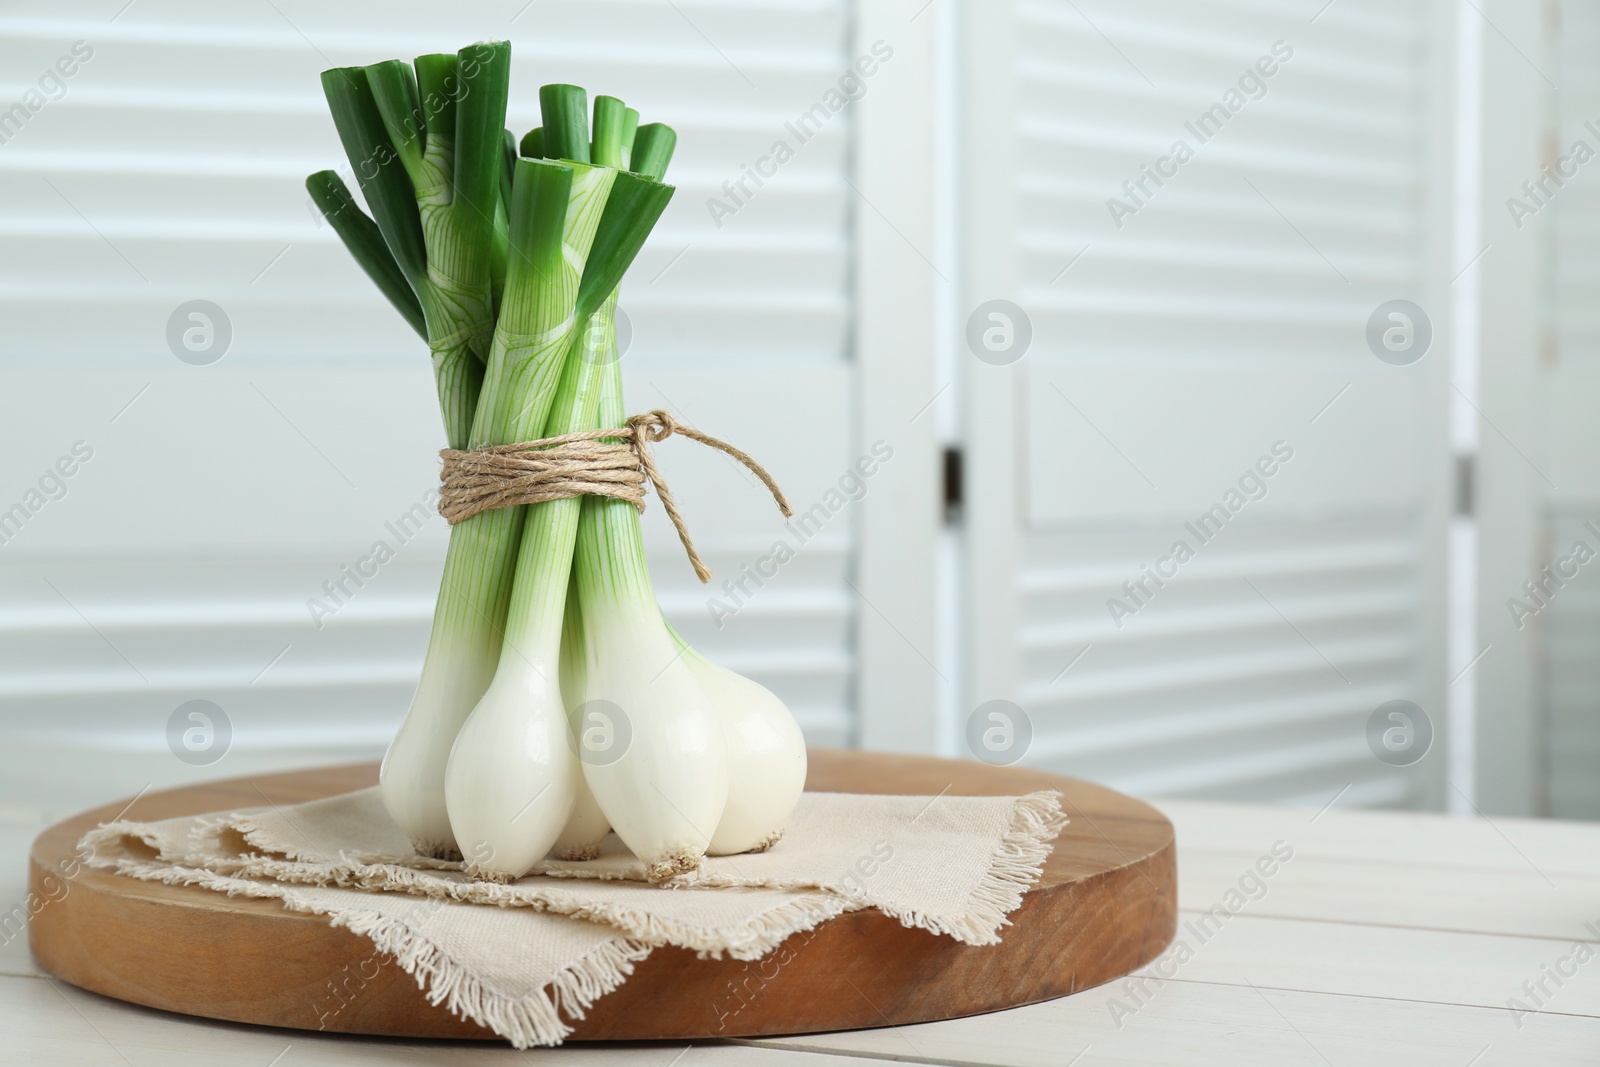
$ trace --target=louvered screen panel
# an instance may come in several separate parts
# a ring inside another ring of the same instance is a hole
[[[1539,204],[1523,190],[1512,190],[1528,238],[1545,240],[1552,259],[1553,299],[1550,306],[1556,368],[1591,374],[1600,372],[1600,256],[1595,245],[1600,236],[1600,193],[1589,180],[1594,159],[1579,160],[1575,147],[1581,142],[1591,153],[1600,152],[1600,138],[1589,126],[1600,127],[1595,108],[1600,105],[1600,72],[1590,60],[1600,43],[1600,11],[1589,4],[1562,2],[1555,52],[1559,90],[1551,94],[1554,104],[1552,139],[1545,164],[1568,172],[1562,185],[1545,178]],[[1512,196],[1508,194],[1504,210],[1513,210]]]
[[[1120,630],[1106,627],[1105,600],[1166,550],[1173,537],[1165,528],[1035,536],[1024,580],[1025,699],[1037,733],[1031,758],[1136,794],[1174,794],[1234,799],[1323,801],[1347,784],[1349,803],[1397,803],[1413,797],[1412,782],[1377,765],[1364,739],[1366,719],[1377,705],[1414,689],[1418,647],[1417,530],[1402,519],[1232,526]]]
[[[1316,5],[1218,2],[1063,3],[1027,0],[1019,4],[1018,302],[1030,315],[1035,336],[1023,372],[1025,537],[1021,564],[1023,672],[1020,694],[1036,730],[1029,760],[1141,793],[1321,803],[1348,785],[1343,803],[1413,804],[1424,794],[1420,771],[1395,771],[1375,759],[1363,736],[1368,715],[1387,699],[1423,700],[1426,498],[1442,493],[1440,445],[1422,372],[1382,365],[1365,346],[1362,329],[1375,306],[1396,296],[1425,301],[1429,52],[1423,3],[1337,3],[1312,23]],[[1278,444],[1294,451],[1220,535],[1204,545],[1186,528]],[[1198,552],[1135,616],[1113,620],[1110,608],[1179,539]],[[1180,140],[1194,155],[1180,164],[1173,151]]]
[[[1558,573],[1571,575],[1560,587],[1548,580],[1540,597],[1548,602],[1545,606],[1519,589],[1517,600],[1535,614],[1530,622],[1541,639],[1543,677],[1539,688],[1544,702],[1545,751],[1544,786],[1548,815],[1565,818],[1595,819],[1600,816],[1600,712],[1600,584],[1592,570],[1600,567],[1600,557],[1581,563],[1576,547],[1581,542],[1589,553],[1600,553],[1600,539],[1590,527],[1600,527],[1600,505],[1556,508],[1549,517],[1551,555],[1546,562]]]
[[[1562,2],[1555,51],[1554,163],[1565,157],[1569,180],[1553,193],[1526,224],[1529,238],[1547,239],[1552,261],[1553,298],[1550,303],[1553,360],[1547,362],[1547,453],[1555,490],[1544,518],[1548,564],[1566,559],[1561,570],[1577,572],[1560,588],[1547,581],[1544,593],[1550,603],[1526,624],[1540,643],[1542,676],[1537,687],[1544,704],[1545,787],[1548,813],[1559,817],[1600,819],[1600,775],[1595,774],[1600,747],[1600,563],[1581,564],[1573,557],[1578,542],[1600,553],[1600,538],[1584,524],[1600,525],[1600,476],[1593,459],[1600,440],[1594,413],[1600,405],[1600,236],[1600,193],[1589,180],[1594,160],[1578,166],[1572,150],[1579,141],[1600,152],[1600,138],[1588,126],[1600,112],[1600,77],[1591,58],[1600,42],[1600,13],[1588,4]],[[1539,604],[1521,590],[1505,590],[1500,598],[1515,597],[1528,608]]]
[[[445,531],[437,518],[319,631],[305,604],[423,497],[442,441],[425,353],[307,206],[304,175],[343,162],[316,77],[322,68],[456,47],[491,36],[514,41],[512,127],[536,125],[538,84],[569,80],[617,95],[679,131],[675,199],[623,288],[634,337],[623,361],[632,408],[665,407],[765,461],[798,504],[820,500],[851,465],[849,110],[835,116],[719,227],[709,208],[850,66],[848,5],[823,1],[767,4],[551,3],[471,6],[285,2],[255,6],[119,0],[79,19],[44,9],[0,18],[5,107],[80,39],[94,51],[53,98],[0,145],[0,289],[4,507],[10,507],[78,439],[96,454],[0,551],[6,641],[0,652],[0,732],[17,739],[5,771],[41,779],[84,746],[122,754],[102,764],[139,781],[187,772],[166,753],[165,721],[182,700],[212,699],[233,718],[236,751],[216,769],[380,752],[407,704],[423,648]],[[852,516],[842,511],[720,628],[654,503],[646,532],[668,615],[708,653],[768,684],[791,703],[813,742],[850,742]],[[720,459],[672,441],[662,451],[698,543],[722,578],[765,557],[787,533],[762,490]],[[218,303],[232,322],[233,346],[215,366],[186,366],[169,352],[164,331],[175,306],[198,297]]]

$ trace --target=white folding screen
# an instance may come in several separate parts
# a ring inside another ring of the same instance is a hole
[[[80,441],[95,451],[0,549],[5,773],[45,784],[65,758],[135,781],[173,772],[165,724],[184,699],[213,699],[232,718],[235,752],[205,771],[376,752],[405,706],[422,648],[445,531],[436,517],[413,536],[405,521],[431,486],[440,434],[421,348],[306,208],[304,174],[342,161],[315,79],[321,68],[506,36],[514,42],[512,126],[535,124],[532,86],[570,79],[619,96],[680,129],[676,200],[623,290],[634,339],[623,360],[632,408],[663,407],[750,450],[772,469],[810,525],[783,527],[760,488],[724,460],[674,441],[663,446],[674,489],[719,580],[698,586],[656,507],[645,518],[667,614],[693,641],[784,695],[814,742],[962,751],[968,710],[993,697],[1018,701],[1034,722],[1030,760],[1137,791],[1268,799],[1440,802],[1439,759],[1393,772],[1368,751],[1365,720],[1384,700],[1414,700],[1443,731],[1441,530],[1450,495],[1443,426],[1449,276],[1442,235],[1443,23],[1431,3],[997,0],[944,11],[886,1],[511,3],[459,11],[396,3],[374,27],[367,4],[107,2],[102,11],[2,18],[4,70],[45,73],[81,39],[92,52],[0,146],[5,391],[7,508]],[[962,603],[934,600],[935,427],[939,404],[955,404],[963,424]],[[956,221],[948,235],[933,232],[933,26],[952,25]],[[1432,318],[1432,352],[1408,367],[1380,363],[1364,339],[1369,315],[1392,299],[1415,300]],[[233,331],[228,356],[208,367],[180,363],[166,340],[171,312],[195,298],[222,306]],[[994,298],[1014,301],[1029,318],[1032,346],[1018,362],[979,360],[962,334],[969,312]],[[1130,594],[1194,521],[1237,489],[1246,501],[1155,594]],[[396,553],[318,629],[306,605],[381,540]],[[955,306],[956,374],[937,373],[934,301]],[[939,655],[939,610],[962,652],[960,670]],[[858,473],[880,440],[894,457]],[[34,75],[5,90],[22,101]]]
[[[1412,700],[1442,731],[1442,525],[1450,498],[1443,425],[1446,278],[1443,268],[1440,22],[1429,2],[1312,4],[1158,0],[1110,3],[1021,0],[969,9],[964,167],[965,311],[1009,299],[1031,326],[1031,347],[1013,363],[1001,352],[967,360],[969,704],[1008,698],[1032,720],[1028,760],[1140,792],[1320,802],[1347,788],[1345,803],[1439,803],[1439,758],[1399,771],[1376,759],[1365,738],[1368,717],[1387,700]],[[1432,321],[1433,354],[1403,367],[1380,360],[1366,341],[1369,316],[1396,298],[1421,304]]]
[[[555,3],[455,6],[297,2],[257,5],[111,0],[0,16],[4,102],[25,101],[25,120],[0,129],[0,219],[8,250],[0,274],[4,505],[18,503],[77,443],[93,452],[0,544],[0,721],[7,779],[46,791],[64,764],[135,787],[188,771],[167,753],[167,720],[186,699],[212,700],[231,720],[233,753],[204,772],[380,752],[414,686],[444,542],[443,520],[420,521],[442,443],[425,352],[310,211],[301,183],[307,172],[344,164],[317,82],[320,69],[510,37],[514,47],[512,127],[537,125],[536,86],[566,80],[617,95],[681,133],[671,177],[680,191],[622,291],[633,339],[623,358],[630,406],[666,409],[760,457],[812,524],[785,528],[759,484],[720,458],[674,440],[661,451],[699,547],[719,574],[712,588],[698,586],[657,506],[645,515],[654,570],[668,615],[696,644],[784,696],[815,743],[848,743],[854,736],[856,595],[848,581],[863,501],[845,478],[869,443],[857,441],[851,149],[859,95],[895,78],[893,56],[859,74],[857,28],[846,0],[759,4]],[[196,298],[222,307],[232,336],[224,359],[204,366],[181,362],[168,345],[169,316]],[[382,542],[394,552],[358,589],[345,576]],[[78,56],[71,77],[45,77],[40,108],[25,94],[64,57]],[[781,540],[793,558],[770,562]],[[318,620],[310,600],[336,609]],[[793,155],[772,162],[780,139]]]
[[[1594,414],[1600,406],[1600,196],[1592,167],[1600,148],[1600,81],[1591,57],[1600,42],[1600,13],[1591,4],[1560,3],[1558,19],[1544,22],[1545,47],[1535,54],[1557,88],[1535,81],[1551,101],[1540,166],[1526,180],[1539,183],[1532,189],[1502,190],[1486,208],[1502,212],[1507,227],[1538,248],[1550,289],[1541,324],[1538,395],[1543,433],[1531,443],[1548,483],[1530,469],[1527,479],[1543,502],[1538,546],[1524,578],[1532,587],[1497,589],[1493,604],[1520,636],[1535,643],[1538,671],[1532,700],[1539,705],[1536,778],[1543,783],[1537,800],[1544,814],[1592,819],[1600,816],[1600,778],[1594,770],[1600,757],[1600,587],[1595,560],[1600,558],[1600,432]]]

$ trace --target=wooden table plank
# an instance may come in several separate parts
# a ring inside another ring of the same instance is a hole
[[[1215,853],[1185,847],[1180,838],[1179,851],[1179,910],[1199,913],[1230,902],[1229,893],[1242,894],[1247,901],[1240,914],[1532,937],[1600,941],[1600,876],[1559,874],[1553,887],[1527,868],[1466,871],[1445,867],[1370,860],[1307,858],[1301,852],[1266,879],[1253,867],[1256,857],[1242,852]]]
[[[1564,941],[1236,915],[1206,941],[1198,931],[1198,913],[1181,914],[1177,939],[1169,952],[1139,973],[1180,977],[1184,980],[1503,1009],[1510,998],[1523,996],[1522,983],[1541,979],[1544,970],[1573,955],[1574,944]],[[1600,1017],[1600,953],[1588,944],[1592,959],[1562,966],[1574,973],[1560,986],[1548,985],[1547,1005],[1556,1012]],[[1127,979],[1101,989],[1125,990]]]
[[[27,852],[33,838],[44,823],[35,818],[12,817],[0,820],[0,975],[37,976],[43,974],[29,951],[25,926],[27,910]]]
[[[1342,810],[1336,805],[1322,813],[1307,809],[1194,801],[1150,801],[1175,824],[1180,848],[1255,853],[1283,838],[1303,857],[1389,862],[1454,868],[1522,871],[1558,882],[1562,873],[1600,877],[1600,823],[1570,820],[1458,817],[1427,813]]]
[[[1505,1010],[1361,997],[1255,989],[1178,980],[1165,986],[1132,1016],[1112,1017],[1104,990],[1090,990],[1068,998],[991,1015],[899,1028],[759,1040],[758,1045],[901,1059],[917,1058],[1005,1067],[1076,1067],[1225,1064],[1231,1067],[1280,1067],[1285,1064],[1402,1064],[1411,1067],[1503,1067],[1590,1065],[1600,1061],[1600,1019],[1554,1015],[1532,1016],[1519,1031]]]
[[[175,1015],[107,999],[50,979],[0,977],[0,1063],[84,1067],[397,1067],[431,1067],[537,1063],[554,1061],[587,1067],[707,1067],[861,1067],[861,1060],[853,1056],[807,1053],[799,1050],[755,1049],[725,1044],[696,1045],[683,1055],[684,1046],[656,1043],[571,1045],[559,1049],[518,1052],[506,1046],[480,1042],[406,1041],[253,1027]]]
[[[770,1044],[882,1056],[912,1056],[908,1041],[943,1058],[978,1063],[1058,1067],[1089,1046],[1083,1064],[1371,1062],[1463,1064],[1600,1063],[1600,957],[1590,960],[1545,999],[1551,1012],[1519,1017],[1504,1006],[1520,989],[1573,950],[1570,936],[1595,940],[1583,923],[1600,919],[1600,827],[1583,823],[1464,819],[1407,813],[1316,811],[1193,802],[1160,802],[1179,830],[1180,921],[1193,923],[1280,841],[1293,844],[1294,856],[1266,879],[1267,895],[1250,903],[1205,945],[1189,933],[1194,952],[1173,981],[1127,990],[1125,981],[1052,1002],[990,1016],[883,1031],[778,1039]]]

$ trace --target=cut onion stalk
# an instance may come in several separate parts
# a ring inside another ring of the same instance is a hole
[[[557,843],[576,804],[580,775],[577,753],[568,743],[568,717],[560,685],[563,620],[583,499],[575,497],[530,504],[518,554],[502,649],[494,678],[457,735],[446,775],[446,801],[452,829],[474,877],[503,881],[525,875]],[[589,166],[573,158],[588,155],[586,98],[581,88],[560,85],[541,88],[546,146],[576,172],[573,189],[574,211],[599,214],[594,237],[584,256],[567,260],[586,265],[574,298],[575,318],[584,323],[567,358],[558,392],[541,435],[547,438],[596,428],[602,369],[614,363],[613,303],[597,295],[612,291],[671,196],[672,188],[605,166]],[[579,185],[591,188],[580,209]]]
[[[723,726],[710,700],[669,634],[654,597],[643,550],[638,513],[630,503],[602,497],[586,497],[578,538],[576,568],[586,647],[585,714],[611,720],[616,751],[600,759],[585,753],[582,772],[599,806],[622,842],[643,862],[648,881],[659,882],[698,869],[720,820],[728,797],[728,752]],[[619,368],[614,358],[604,365],[600,418],[607,427],[624,425]]]
[[[703,689],[674,646],[656,604],[644,557],[637,510],[625,501],[591,495],[583,501],[574,569],[583,629],[584,685],[575,716],[583,776],[602,814],[626,846],[643,862],[648,880],[658,882],[698,869],[727,800],[727,744],[721,725]],[[645,180],[627,185],[629,195],[648,197],[670,159],[670,138],[658,131],[646,137],[656,145],[648,166],[640,166],[638,117],[619,102],[603,98],[597,103],[592,150],[596,160],[620,167],[632,163]],[[595,352],[600,383],[599,426],[622,427],[625,422],[615,329],[618,277],[585,277],[585,287],[607,296],[598,316],[606,343]],[[612,207],[622,211],[627,197],[616,197]],[[644,233],[635,230],[629,239],[642,244]]]
[[[530,505],[520,546],[502,653],[493,680],[457,734],[447,767],[445,793],[450,822],[470,875],[484,880],[507,881],[524,875],[554,847],[573,810],[580,773],[577,756],[568,742],[568,722],[560,684],[562,625],[582,499],[569,497]],[[593,428],[597,404],[597,384],[587,350],[568,358],[544,437]],[[590,176],[612,180],[615,171],[585,168]],[[586,349],[592,330],[580,335],[580,349]]]
[[[423,855],[462,854],[446,805],[445,770],[455,736],[488,687],[501,657],[513,572],[524,519],[524,508],[497,508],[467,518],[453,528],[427,653],[413,703],[385,758],[380,780],[387,809]],[[512,255],[488,372],[474,422],[472,446],[512,443],[541,436],[569,347],[578,335],[575,299],[611,183],[612,172],[539,161],[519,160],[512,212]]]

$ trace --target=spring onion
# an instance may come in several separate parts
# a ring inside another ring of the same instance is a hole
[[[567,715],[559,682],[562,629],[582,499],[568,498],[531,505],[521,540],[499,662],[492,681],[456,737],[446,775],[446,805],[454,835],[474,876],[505,880],[523,875],[551,849],[565,828],[577,798],[579,759],[565,744]],[[582,323],[542,436],[553,436],[596,428],[603,368],[615,365],[614,295],[595,307],[601,293],[612,290],[668,201],[672,188],[607,167],[565,162],[595,189],[589,205],[605,202],[588,257],[595,269],[585,269],[573,303],[577,319]],[[548,130],[562,130],[562,138],[546,137],[548,150],[589,156],[587,138],[572,139],[570,115],[583,107],[583,91],[569,86],[547,86],[540,92]],[[605,111],[620,119],[619,108]]]
[[[492,679],[500,656],[513,568],[524,520],[520,509],[497,509],[474,516],[453,527],[420,683],[405,721],[386,755],[379,782],[390,814],[424,855],[451,856],[460,853],[446,807],[445,774],[451,743]],[[567,348],[579,331],[575,304],[582,273],[612,184],[609,172],[520,159],[521,199],[512,200],[507,275],[481,393],[476,403],[468,448],[538,438],[555,393]],[[503,139],[497,130],[493,138],[498,151]]]
[[[585,498],[576,554],[576,573],[586,646],[584,703],[610,709],[629,725],[629,745],[617,760],[584,760],[584,779],[619,839],[645,863],[647,879],[657,882],[698,868],[727,803],[729,778],[727,742],[715,709],[668,634],[652,591],[636,509],[626,502],[602,497]],[[600,417],[609,427],[622,425],[620,370],[614,360],[602,367],[606,380]]]
[[[641,859],[652,882],[696,869],[704,856],[770,847],[804,787],[805,751],[797,725],[773,693],[695,653],[664,621],[651,587],[637,511],[625,500],[593,496],[484,510],[453,526],[427,651],[415,698],[384,760],[380,781],[385,806],[422,855],[463,857],[469,875],[501,881],[522,876],[546,857],[589,859],[610,829]],[[615,321],[619,285],[673,193],[662,181],[677,135],[611,96],[594,97],[572,84],[540,88],[541,125],[518,139],[504,129],[510,47],[491,42],[445,54],[325,71],[324,90],[370,217],[337,174],[327,170],[308,177],[307,190],[356,261],[430,348],[447,440],[453,448],[474,448],[625,425]]]
[[[446,812],[470,874],[502,881],[521,876],[551,850],[572,812],[579,773],[577,760],[567,744],[567,718],[559,682],[562,625],[581,498],[566,498],[529,505],[516,565],[501,654],[493,679],[461,727],[448,757],[445,785]],[[593,334],[585,329],[578,334],[580,353],[564,362],[563,375],[542,434],[534,432],[527,437],[548,436],[589,429],[594,422],[598,396],[592,360],[581,350]],[[568,163],[574,172],[575,208],[596,220],[617,172]],[[547,270],[569,273],[562,287],[576,293],[579,279],[569,256],[567,262],[548,262]],[[523,160],[518,169],[547,170],[559,166]],[[581,183],[586,196],[578,202],[575,190]]]

